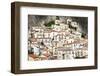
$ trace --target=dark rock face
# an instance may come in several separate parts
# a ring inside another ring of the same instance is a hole
[[[80,28],[81,28],[81,32],[84,33],[86,33],[87,35],[88,31],[88,17],[73,17],[69,16],[71,17],[67,16],[55,16],[41,15],[28,15],[28,24],[29,28],[32,26],[42,26],[44,24],[49,24],[50,26],[51,22],[55,23],[53,21],[57,19],[60,19],[63,23],[67,23],[67,19],[69,18],[73,19],[71,20],[74,21],[78,23]],[[77,29],[76,27],[75,30]],[[74,28],[73,26],[72,28]]]

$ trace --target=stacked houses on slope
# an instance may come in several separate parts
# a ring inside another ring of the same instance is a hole
[[[80,31],[80,29],[77,22],[73,22],[71,18],[67,19],[66,23],[63,22],[59,19],[57,19],[53,22],[56,22],[49,27],[49,28],[43,24],[43,27],[32,27],[32,29],[28,31],[28,50],[29,60],[61,60],[74,59],[87,58],[88,56],[88,39],[86,35],[85,35],[83,39],[82,34]]]

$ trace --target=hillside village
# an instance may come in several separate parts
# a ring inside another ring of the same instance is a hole
[[[74,21],[70,18],[67,19],[66,23],[62,21],[58,16],[55,20],[45,24],[46,23],[40,24],[43,26],[32,26],[31,29],[28,30],[28,59],[31,60],[35,61],[44,60],[59,60],[76,59],[83,59],[88,57],[88,39],[87,34],[82,33],[80,30],[81,30],[78,23]]]

